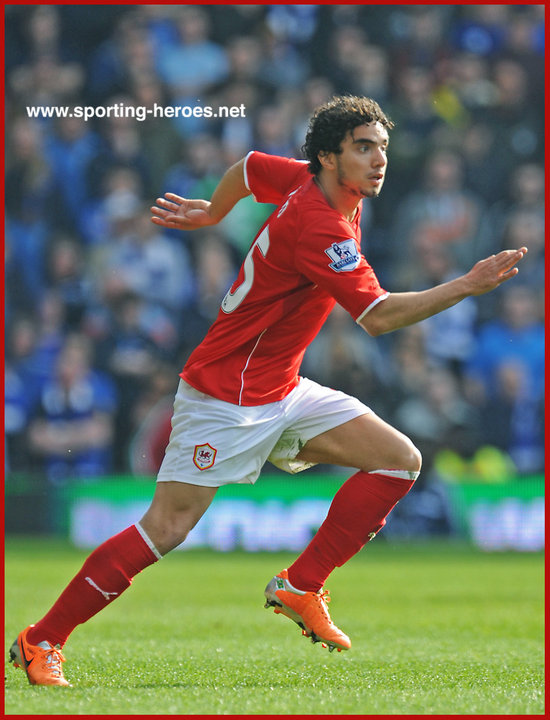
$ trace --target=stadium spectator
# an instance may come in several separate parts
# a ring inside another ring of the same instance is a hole
[[[41,384],[51,377],[59,355],[64,344],[67,332],[66,325],[66,308],[60,295],[53,289],[47,289],[41,298],[36,311],[36,330],[34,347],[31,357],[34,376],[36,382]]]
[[[544,51],[544,6],[539,5],[515,6],[513,21],[508,24],[504,47],[502,51],[502,56],[519,62],[526,72],[529,86],[527,93],[530,102],[537,104],[539,100],[545,93],[545,78],[544,73],[540,73],[540,61]]]
[[[149,377],[144,384],[143,390],[133,408],[131,417],[132,427],[129,431],[128,464],[132,474],[148,476],[155,475],[159,469],[170,437],[174,394],[177,388],[177,383],[174,379],[177,375],[173,367],[162,362],[158,362],[151,370]]]
[[[40,383],[34,372],[36,363],[34,359],[37,337],[37,324],[32,316],[20,315],[12,319],[7,327],[4,378],[4,422],[6,455],[5,460],[5,469],[7,473],[29,469],[28,424],[40,390]]]
[[[232,283],[237,267],[236,259],[222,236],[211,230],[208,234],[204,234],[195,242],[194,249],[196,268],[196,288],[195,292],[196,312],[200,312],[207,320],[209,326],[214,319],[218,312],[220,303]]]
[[[308,44],[315,32],[318,22],[319,6],[315,5],[270,5],[267,11],[265,19],[266,24],[275,36],[285,38],[299,48]]]
[[[226,78],[229,71],[229,64],[225,47],[213,41],[210,37],[210,23],[208,13],[200,6],[177,6],[174,20],[180,36],[175,44],[167,43],[157,48],[156,63],[159,77],[167,87],[174,103],[181,106],[191,106],[212,87]],[[185,118],[174,118],[174,124],[183,137],[190,137],[205,130],[207,124],[204,118],[194,116]]]
[[[6,358],[7,366],[22,382],[21,389],[24,395],[23,404],[30,409],[35,405],[36,399],[44,384],[51,377],[65,338],[65,308],[55,291],[49,290],[43,296],[35,313],[29,314],[19,313],[12,317],[7,325],[7,334]],[[24,464],[25,456],[19,459]]]
[[[294,150],[294,146],[292,134],[292,120],[291,109],[280,102],[275,105],[268,105],[264,107],[259,111],[256,123],[256,130],[255,145],[260,151],[272,154],[281,155],[287,157],[291,156]]]
[[[256,37],[261,27],[265,20],[266,7],[261,5],[249,5],[245,4],[233,5],[228,4],[218,7],[213,7],[206,4],[205,8],[210,11],[211,35],[213,40],[218,43],[222,44],[230,42],[236,36]]]
[[[296,110],[294,122],[294,146],[299,148],[305,135],[310,117],[315,108],[329,101],[334,94],[334,88],[331,82],[324,76],[320,75],[310,77],[306,82],[304,86],[300,105]]]
[[[502,4],[496,5],[484,4],[472,7],[470,11],[457,18],[452,31],[452,37],[456,46],[461,50],[487,57],[494,57],[500,52],[504,45],[512,20],[509,6]]]
[[[523,269],[520,284],[528,286],[540,299],[540,307],[543,308],[545,279],[545,226],[543,216],[536,210],[523,209],[519,206],[507,215],[506,224],[503,229],[501,247],[507,246],[507,243],[519,242],[529,248],[529,260]],[[538,314],[542,318],[545,313],[541,310]]]
[[[221,176],[222,172],[221,166],[222,154],[220,143],[218,139],[209,134],[202,134],[195,137],[192,142],[182,144],[182,156],[180,160],[172,164],[168,169],[162,187],[166,191],[170,187],[177,187],[186,190],[191,193],[196,192],[200,189],[204,195],[210,196]]]
[[[408,193],[418,182],[420,176],[419,169],[431,155],[434,144],[433,139],[436,133],[444,124],[442,118],[436,113],[433,95],[433,79],[429,70],[420,66],[406,66],[398,71],[394,71],[392,99],[390,101],[391,112],[399,131],[392,140],[392,160],[396,169],[392,184],[392,198],[399,198]],[[391,212],[395,213],[395,206]]]
[[[55,179],[60,189],[64,201],[65,211],[72,225],[79,233],[84,234],[85,230],[82,212],[86,204],[92,189],[89,184],[89,170],[102,147],[101,139],[84,119],[73,113],[57,120],[52,134],[48,136],[45,147],[48,161]]]
[[[502,247],[502,238],[509,221],[509,217],[517,211],[523,211],[536,214],[539,218],[540,222],[544,222],[545,216],[545,180],[543,167],[537,163],[529,163],[519,164],[511,175],[503,174],[507,181],[500,196],[488,209],[484,218],[485,232],[490,235],[493,247],[498,248]]]
[[[431,368],[426,383],[416,391],[409,392],[394,412],[393,417],[396,426],[409,435],[423,455],[423,474],[427,479],[430,475],[437,452],[442,449],[452,450],[463,457],[470,457],[480,444],[480,414],[477,408],[466,400],[457,377],[449,370],[443,367]]]
[[[508,165],[507,158],[501,153],[497,144],[497,139],[490,124],[484,121],[474,121],[458,133],[454,146],[460,148],[464,164],[465,187],[480,197],[489,208],[506,194],[508,179]],[[495,229],[485,221],[489,211],[482,217],[482,234],[487,252],[494,241]]]
[[[25,41],[26,47],[26,62],[18,64],[9,75],[9,83],[20,105],[37,105],[50,106],[73,100],[82,90],[85,79],[83,69],[79,63],[75,62],[68,51],[71,45],[61,33],[60,12],[59,7],[52,5],[40,5],[34,7],[30,13]]]
[[[330,62],[325,70],[325,75],[334,87],[336,92],[343,92],[347,89],[353,88],[360,80],[360,65],[363,53],[367,46],[367,36],[360,26],[346,24],[335,28],[329,40],[328,51]],[[383,82],[383,76],[380,81]]]
[[[139,129],[141,122],[132,117],[131,109],[135,109],[135,103],[129,95],[110,96],[106,101],[109,107],[123,107],[128,109],[128,116],[121,115],[113,115],[103,121],[101,134],[102,142],[90,164],[88,172],[91,193],[95,194],[109,172],[117,168],[125,168],[134,172],[139,176],[142,189],[148,196],[152,191],[148,163],[143,151]]]
[[[161,355],[159,348],[143,328],[143,303],[137,294],[122,291],[112,298],[110,305],[113,317],[109,327],[110,332],[107,337],[98,344],[96,352],[98,368],[112,379],[116,387],[118,401],[113,417],[113,432],[114,442],[113,453],[114,467],[118,470],[124,470],[127,459],[127,452],[131,429],[133,425],[133,408],[141,393],[135,389],[140,388],[147,383],[153,368]]]
[[[59,216],[63,216],[64,207],[58,183],[44,150],[44,133],[38,122],[20,116],[14,122],[8,137],[9,141],[7,146],[5,203],[6,213],[6,249],[9,254],[7,267],[19,277],[23,284],[16,289],[22,304],[29,300],[35,304],[39,302],[45,287],[45,276],[44,272],[47,242],[51,231],[58,223]],[[17,301],[17,296],[12,295],[8,300]]]
[[[461,376],[465,365],[469,360],[474,349],[477,312],[475,300],[467,297],[464,301],[435,316],[428,318],[421,323],[426,354],[430,365],[444,367]],[[460,273],[448,247],[440,245],[430,245],[424,249],[419,243],[418,262],[418,277],[413,287],[417,290],[446,282],[458,276]]]
[[[432,70],[441,62],[449,57],[450,49],[446,40],[446,31],[451,11],[449,6],[419,5],[405,7],[401,6],[395,15],[400,20],[393,23],[394,31],[394,43],[393,47],[394,67],[400,72],[403,68],[413,66]]]
[[[542,473],[544,469],[545,454],[544,447],[544,404],[541,395],[532,392],[527,369],[524,363],[512,358],[507,358],[498,363],[495,369],[494,393],[481,404],[480,415],[485,430],[484,437],[485,442],[502,450],[508,454],[513,462],[517,473],[524,474]]]
[[[146,176],[149,181],[150,187],[154,187],[155,191],[162,186],[166,170],[181,151],[182,140],[174,126],[157,113],[155,116],[155,108],[163,108],[169,106],[168,94],[154,73],[148,74],[144,73],[134,79],[127,89],[131,94],[132,104],[139,108],[146,108],[150,113],[147,117],[147,121],[138,121],[137,126],[137,131],[139,135],[139,142],[146,171]]]
[[[457,53],[449,62],[450,70],[447,80],[454,91],[458,100],[464,109],[470,113],[482,112],[496,103],[498,98],[497,88],[491,78],[489,61],[483,56],[472,52]]]
[[[218,127],[218,134],[222,146],[224,157],[230,163],[236,162],[246,151],[249,146],[253,143],[255,118],[258,110],[262,105],[265,86],[258,82],[230,80],[220,88],[216,88],[212,96],[212,103],[220,107],[246,108],[246,115],[225,119]]]
[[[46,476],[51,483],[57,485],[76,479],[82,481],[103,475],[110,470],[113,438],[113,417],[116,401],[116,395],[110,380],[93,369],[91,363],[92,352],[88,339],[81,335],[71,335],[67,339],[57,359],[54,374],[43,386],[37,407],[30,422],[29,438],[31,451],[45,467]]]
[[[303,365],[304,374],[318,382],[329,387],[335,387],[377,407],[380,414],[384,415],[385,395],[390,378],[387,368],[387,358],[377,343],[359,327],[340,305],[336,305],[319,334],[313,341],[306,352]]]
[[[109,244],[111,238],[125,234],[127,228],[132,222],[141,202],[142,194],[142,187],[139,175],[130,168],[116,167],[108,171],[103,179],[97,194],[89,197],[87,203],[81,208],[81,216],[84,228],[82,233],[85,241],[91,251],[98,250]]]
[[[64,323],[66,332],[72,332],[80,329],[88,308],[91,302],[91,287],[90,280],[86,273],[85,261],[86,256],[81,245],[74,237],[60,234],[52,237],[47,249],[48,256],[47,263],[47,280],[48,288],[58,296],[64,308]]]
[[[474,351],[466,369],[467,374],[472,385],[470,396],[490,400],[497,395],[499,371],[503,365],[511,363],[522,369],[522,392],[531,399],[541,398],[544,390],[545,333],[536,291],[524,285],[519,284],[502,290],[500,294],[500,318],[484,322],[478,330]]]
[[[457,266],[461,271],[471,264],[478,250],[477,244],[480,226],[481,214],[484,208],[483,202],[464,187],[463,165],[460,156],[453,151],[442,149],[430,155],[426,163],[423,187],[409,193],[403,200],[398,210],[392,236],[402,239],[407,252],[394,265],[395,272],[400,276],[403,287],[410,287],[416,275],[415,263],[411,264],[411,256],[422,249],[440,245],[447,248]]]
[[[98,45],[88,61],[87,95],[93,104],[104,104],[109,96],[120,93],[128,92],[129,86],[144,75],[156,75],[154,48],[151,37],[141,18],[140,11],[125,9],[123,13],[116,21],[111,35]]]
[[[299,88],[308,76],[309,65],[307,56],[302,56],[293,42],[287,36],[279,35],[268,26],[264,25],[260,34],[263,52],[262,61],[260,65],[259,79],[269,87],[277,89]]]
[[[538,161],[543,152],[543,118],[536,104],[529,100],[529,80],[526,69],[516,60],[503,58],[496,61],[493,67],[493,80],[497,89],[497,101],[488,113],[488,120],[494,128],[498,146],[508,159],[510,171],[521,163]]]
[[[135,206],[129,205],[127,214],[120,218],[119,224],[115,226],[119,231],[112,236],[111,242],[99,248],[96,254],[95,278],[101,281],[96,291],[106,297],[110,297],[130,291],[139,296],[152,309],[157,308],[175,317],[183,307],[191,301],[193,288],[189,257],[184,247],[174,239],[162,235],[150,223],[148,210],[136,202]]]

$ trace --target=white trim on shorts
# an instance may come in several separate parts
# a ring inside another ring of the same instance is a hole
[[[301,378],[299,383],[283,400],[258,406],[241,406],[223,401],[203,393],[181,380],[175,398],[170,440],[157,478],[158,482],[174,481],[209,487],[216,487],[233,483],[255,483],[266,460],[288,473],[296,473],[317,464],[296,460],[296,456],[309,440],[354,418],[371,412],[370,408],[357,399],[342,392],[328,388],[306,378]]]

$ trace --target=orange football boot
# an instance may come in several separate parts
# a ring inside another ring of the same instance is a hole
[[[282,614],[297,623],[302,629],[302,635],[311,638],[312,642],[320,642],[332,652],[335,648],[339,651],[351,648],[351,642],[348,636],[339,629],[332,621],[328,612],[327,603],[330,599],[328,592],[321,589],[317,592],[299,590],[291,585],[288,579],[288,571],[285,569],[271,579],[265,590],[266,608],[273,607],[276,614]]]
[[[61,664],[65,659],[59,646],[55,647],[45,640],[37,645],[31,645],[26,639],[27,634],[32,625],[21,632],[12,645],[10,651],[10,660],[16,668],[20,667],[25,670],[30,684],[35,685],[47,685],[70,686],[69,682],[64,677]]]

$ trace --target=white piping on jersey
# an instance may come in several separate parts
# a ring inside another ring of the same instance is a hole
[[[366,316],[368,312],[380,302],[387,298],[391,293],[387,292],[386,293],[377,298],[356,318],[356,323],[360,324],[358,323]]]
[[[241,373],[241,386],[239,396],[239,400],[238,405],[241,405],[242,396],[244,389],[244,375],[246,371],[250,361],[263,335],[267,331],[266,327],[259,335],[255,345],[248,357],[244,367]]]

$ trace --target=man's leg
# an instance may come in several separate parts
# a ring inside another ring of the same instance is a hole
[[[334,567],[342,565],[354,555],[383,527],[390,512],[400,499],[410,490],[420,471],[421,457],[419,452],[407,437],[372,413],[361,416],[314,438],[305,445],[298,457],[306,460],[361,468],[347,480],[334,497],[326,519],[308,546],[288,571],[290,582],[305,590],[318,591]]]
[[[63,677],[60,669],[61,653],[55,650],[55,645],[62,647],[76,626],[85,622],[117,598],[130,586],[133,577],[182,542],[209,506],[217,489],[176,482],[160,482],[157,486],[151,506],[139,522],[107,540],[90,554],[81,569],[65,589],[49,611],[42,619],[22,632],[12,648],[12,654],[17,666],[22,665],[27,672],[30,682],[34,684],[67,684],[56,680]]]
[[[329,648],[347,649],[351,646],[349,638],[333,625],[320,593],[325,580],[336,566],[341,566],[361,549],[384,525],[388,515],[396,504],[409,490],[418,476],[422,457],[410,440],[374,414],[365,414],[309,440],[297,457],[306,461],[362,468],[345,482],[335,496],[325,520],[308,546],[292,565],[273,579],[266,589],[267,602],[302,626],[307,636],[325,641]]]

